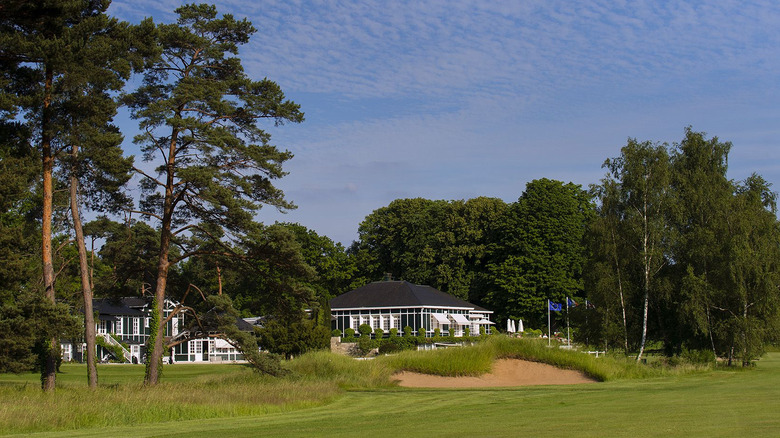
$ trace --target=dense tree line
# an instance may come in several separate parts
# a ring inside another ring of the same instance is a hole
[[[780,237],[776,215],[776,195],[762,178],[755,174],[743,181],[728,180],[726,173],[731,144],[687,128],[683,140],[674,146],[630,139],[617,157],[604,161],[605,179],[586,190],[571,183],[541,179],[530,182],[517,202],[507,204],[498,199],[478,198],[465,201],[436,201],[421,199],[400,199],[371,213],[359,227],[359,239],[348,251],[355,258],[359,281],[374,281],[391,272],[396,278],[429,285],[492,310],[499,324],[507,318],[520,318],[532,327],[546,326],[547,301],[579,303],[569,314],[578,340],[635,353],[639,361],[649,345],[658,345],[670,356],[689,350],[708,350],[717,356],[748,363],[762,354],[764,346],[777,338],[780,321],[780,298],[778,268],[780,261]]]
[[[689,129],[681,142],[673,146],[630,140],[618,157],[605,161],[608,173],[601,183],[591,188],[598,201],[598,214],[589,231],[589,273],[586,277],[588,294],[598,306],[599,322],[594,333],[605,345],[621,345],[624,349],[639,350],[639,359],[650,340],[661,342],[667,354],[678,354],[684,349],[708,349],[719,356],[740,360],[745,364],[761,355],[765,344],[777,338],[780,306],[778,267],[780,260],[780,237],[776,215],[776,195],[761,177],[755,174],[743,181],[728,180],[726,174],[730,144]]]

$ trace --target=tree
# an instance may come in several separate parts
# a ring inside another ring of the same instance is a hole
[[[330,329],[318,324],[313,320],[306,318],[297,318],[293,319],[272,319],[265,323],[263,328],[259,330],[262,347],[273,353],[282,355],[289,359],[309,351],[327,348],[330,340]]]
[[[633,256],[629,262],[631,271],[638,273],[634,280],[641,291],[641,337],[637,361],[641,360],[647,340],[649,307],[651,293],[655,288],[654,279],[667,262],[669,229],[668,225],[670,158],[666,145],[647,142],[638,142],[634,139],[629,139],[627,145],[622,148],[620,157],[606,160],[603,166],[609,170],[604,184],[616,184],[618,189],[616,193],[619,216],[622,223],[620,228],[621,234],[620,239],[633,250]]]
[[[75,0],[30,2],[11,0],[3,4],[0,25],[0,57],[3,61],[3,74],[16,98],[3,97],[4,106],[12,111],[20,111],[31,128],[41,158],[42,204],[41,235],[42,273],[45,296],[53,303],[55,299],[55,275],[52,250],[52,225],[55,167],[70,147],[74,159],[80,146],[104,144],[109,136],[114,148],[118,145],[115,131],[104,130],[114,113],[113,101],[105,94],[110,90],[117,90],[128,76],[133,51],[129,45],[129,26],[104,15],[110,1]],[[43,389],[54,390],[57,339],[51,339],[51,351],[44,370]],[[95,163],[121,158],[121,149],[116,152],[93,155]],[[90,360],[90,386],[96,385],[94,360]],[[76,159],[67,168],[76,179]],[[85,283],[84,299],[91,304],[91,294]],[[73,208],[75,226],[79,223],[78,208]],[[78,187],[74,187],[74,198],[78,193]],[[97,178],[103,184],[108,180]]]
[[[743,183],[738,185],[728,213],[725,255],[727,259],[726,284],[714,307],[722,314],[718,325],[714,330],[724,342],[730,365],[734,357],[740,358],[744,367],[764,353],[764,345],[769,341],[777,338],[780,328],[780,289],[780,232],[776,217],[776,194],[769,190],[769,184],[759,176],[754,174]]]
[[[536,326],[543,324],[547,314],[546,303],[548,299],[561,302],[567,297],[580,296],[583,289],[582,272],[585,261],[584,232],[593,213],[589,195],[579,185],[546,179],[540,179],[529,182],[524,192],[515,204],[511,205],[501,232],[502,242],[494,253],[488,266],[492,281],[492,288],[487,297],[488,302],[497,312],[497,319],[522,318]]]
[[[227,236],[241,234],[254,227],[253,215],[263,203],[282,209],[293,208],[271,181],[283,176],[282,164],[292,156],[269,144],[270,135],[257,126],[260,119],[271,119],[278,125],[286,121],[299,122],[304,119],[298,105],[285,99],[279,86],[268,79],[253,81],[247,77],[237,56],[238,45],[246,43],[255,30],[247,20],[238,21],[228,14],[218,18],[215,6],[185,5],[175,10],[179,17],[177,23],[157,26],[162,54],[144,76],[143,86],[125,98],[134,118],[139,119],[142,132],[134,141],[141,146],[145,160],[159,159],[155,173],[136,168],[143,179],[142,185],[146,196],[141,204],[142,213],[159,221],[161,235],[155,295],[154,312],[161,321],[169,268],[179,260],[169,258],[171,244],[183,247],[181,259],[196,254],[198,250],[187,246],[186,233],[198,230],[208,237],[212,228],[223,230]],[[145,382],[153,385],[158,382],[163,350],[163,327],[157,324],[152,330]]]
[[[609,178],[605,178],[600,185],[591,185],[591,195],[599,201],[595,210],[595,216],[586,233],[588,253],[587,265],[584,274],[585,285],[590,301],[599,304],[594,308],[598,318],[590,321],[597,326],[601,326],[602,330],[586,327],[588,334],[592,333],[604,343],[605,349],[609,349],[609,345],[619,343],[626,353],[629,349],[628,304],[634,292],[627,270],[631,252],[622,238],[622,217],[617,182]]]
[[[732,144],[720,142],[717,137],[706,139],[704,133],[694,132],[689,126],[681,143],[674,148],[672,156],[671,193],[671,228],[675,234],[671,247],[676,287],[680,295],[667,297],[663,313],[669,320],[665,335],[665,344],[670,352],[679,353],[684,343],[690,348],[708,347],[717,355],[713,331],[712,300],[717,291],[723,284],[721,280],[725,260],[722,236],[727,232],[725,228],[734,190],[732,183],[727,178],[728,156]]]
[[[484,295],[479,279],[485,270],[485,262],[496,228],[506,210],[506,204],[498,199],[481,197],[464,201],[433,201],[420,198],[395,200],[388,205],[373,212],[361,223],[359,230],[360,240],[350,248],[349,253],[356,261],[363,284],[380,279],[386,273],[391,273],[394,277],[420,284],[426,284],[460,298],[481,300]],[[354,285],[361,286],[357,280]]]

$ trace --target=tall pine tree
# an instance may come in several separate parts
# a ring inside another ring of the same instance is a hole
[[[199,253],[198,249],[188,245],[187,234],[196,229],[201,236],[213,236],[216,241],[223,235],[228,238],[239,236],[254,227],[253,216],[264,203],[284,210],[293,207],[271,182],[285,174],[281,165],[293,156],[269,144],[270,135],[258,126],[261,119],[270,119],[278,125],[287,122],[301,122],[304,117],[298,105],[287,100],[277,84],[267,79],[255,81],[247,76],[237,55],[239,45],[246,43],[255,30],[247,20],[237,20],[231,15],[218,16],[214,5],[186,5],[177,9],[178,21],[174,24],[159,25],[157,30],[162,54],[145,75],[142,87],[125,98],[133,117],[139,120],[142,133],[134,141],[141,146],[145,160],[159,164],[153,171],[136,168],[141,177],[145,196],[141,203],[141,212],[159,222],[161,235],[152,323],[145,383],[153,385],[158,382],[162,364],[164,327],[160,324],[170,266],[180,260]],[[175,259],[169,257],[172,244],[183,248],[181,256]]]

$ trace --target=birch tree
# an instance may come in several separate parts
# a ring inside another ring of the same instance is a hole
[[[641,336],[637,361],[641,360],[647,341],[649,310],[651,295],[654,290],[654,280],[667,261],[669,185],[670,173],[670,158],[666,144],[654,144],[648,141],[641,143],[634,139],[629,139],[627,145],[622,148],[620,157],[606,160],[604,167],[608,169],[607,180],[614,181],[619,189],[619,207],[622,223],[622,238],[633,250],[634,256],[629,262],[638,274],[638,288],[641,292]]]

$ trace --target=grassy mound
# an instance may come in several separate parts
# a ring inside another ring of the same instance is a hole
[[[548,347],[546,341],[515,339],[499,336],[495,336],[486,341],[472,346],[428,351],[406,351],[397,355],[378,358],[395,371],[410,371],[443,376],[477,376],[489,372],[494,360],[504,358],[515,358],[549,364],[561,368],[581,371],[590,377],[600,381],[630,378],[641,378],[668,375],[667,370],[640,365],[629,359],[606,357],[596,358],[590,355],[575,351]]]

